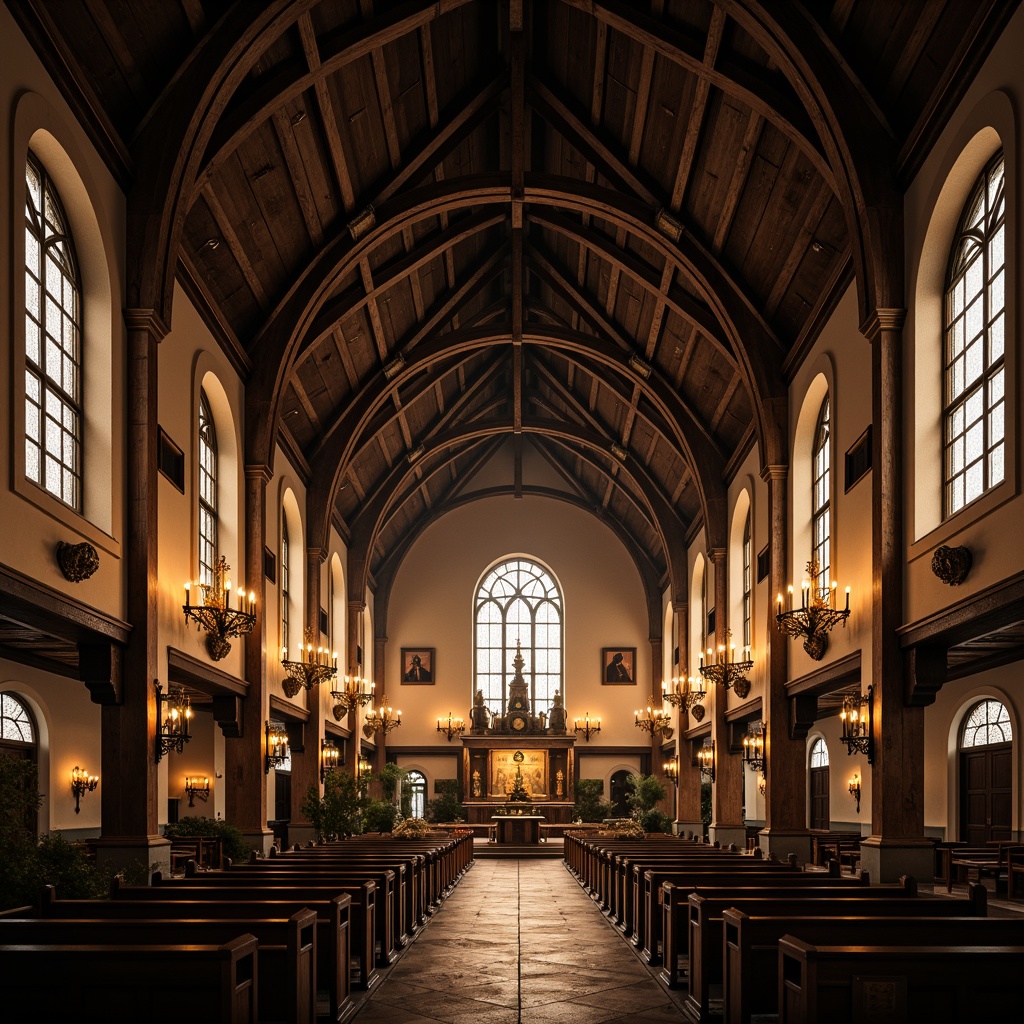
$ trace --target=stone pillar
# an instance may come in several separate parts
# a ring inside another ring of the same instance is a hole
[[[127,618],[133,628],[125,652],[118,704],[104,705],[101,714],[101,836],[96,845],[98,863],[115,867],[170,868],[169,842],[158,834],[158,771],[156,761],[157,700],[154,682],[159,678],[158,637],[157,401],[158,345],[167,329],[152,310],[126,310],[125,321],[128,329],[126,511],[125,573]]]
[[[788,466],[766,466],[761,475],[768,485],[770,578],[772,600],[769,604],[765,656],[767,668],[761,718],[768,723],[765,745],[766,767],[765,826],[759,835],[761,848],[783,860],[792,852],[801,864],[811,860],[810,836],[806,812],[807,773],[805,742],[790,737],[790,710],[785,688],[788,676],[788,638],[779,631],[775,618],[777,610],[774,597],[785,590],[787,577],[787,488]]]
[[[362,654],[363,640],[363,623],[365,608],[365,600],[350,598],[347,605],[348,622],[347,637],[347,662],[350,674],[361,675],[363,668]],[[384,690],[379,683],[373,689],[374,697],[372,703],[366,707],[354,709],[350,716],[350,727],[352,731],[353,755],[353,771],[357,778],[359,774],[358,766],[363,742],[362,723],[365,710],[376,705]],[[350,566],[349,579],[353,578]],[[374,759],[370,757],[371,767],[374,763]]]
[[[740,849],[746,849],[746,833],[742,817],[743,791],[742,763],[737,755],[731,754],[729,728],[726,718],[728,691],[721,685],[710,682],[705,703],[709,704],[715,753],[715,779],[712,786],[712,820],[709,829],[709,838],[712,843],[718,842],[724,847],[734,843]],[[728,602],[727,549],[717,548],[709,552],[714,568],[715,618],[715,647],[725,647],[728,657]]]
[[[873,514],[872,559],[872,664],[873,702],[872,833],[862,844],[861,867],[869,872],[872,882],[894,881],[908,872],[920,880],[933,877],[933,845],[924,835],[924,708],[905,706],[903,660],[896,631],[903,618],[903,447],[900,412],[902,405],[901,354],[904,311],[900,309],[878,309],[861,329],[872,345],[872,492]]]
[[[676,834],[703,836],[703,822],[701,816],[701,775],[692,753],[691,744],[683,739],[682,733],[697,723],[685,709],[680,709],[678,717],[680,737],[677,747],[679,782],[676,798]],[[679,657],[676,666],[676,674],[684,679],[688,678],[688,668],[690,663],[688,647],[688,606],[685,600],[674,602],[675,616],[675,641],[679,650]]]
[[[239,736],[225,738],[225,820],[240,829],[247,844],[266,854],[273,842],[273,832],[267,828],[267,776],[265,772],[265,726],[268,719],[268,700],[266,680],[266,626],[268,614],[263,559],[266,530],[266,487],[271,475],[267,467],[249,464],[245,468],[245,582],[256,595],[256,618],[252,633],[244,639],[245,649],[244,665],[248,691],[242,703]]]

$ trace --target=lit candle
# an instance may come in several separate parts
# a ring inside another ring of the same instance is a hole
[[[186,581],[184,585],[185,593],[185,604],[186,608],[190,608],[190,593],[191,585],[190,581]]]
[[[846,586],[845,591],[845,595],[846,601],[845,606],[845,610],[849,613],[850,591],[851,590],[850,586]]]

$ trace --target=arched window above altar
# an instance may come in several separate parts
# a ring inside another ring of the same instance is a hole
[[[483,577],[477,591],[474,607],[474,693],[481,691],[484,704],[495,718],[503,718],[509,710],[509,685],[515,674],[514,661],[519,646],[523,662],[522,675],[527,684],[533,715],[549,717],[558,692],[564,701],[563,676],[562,598],[557,582],[542,565],[523,558],[513,558],[494,566]]]

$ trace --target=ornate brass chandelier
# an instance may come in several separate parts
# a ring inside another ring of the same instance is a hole
[[[847,745],[849,755],[860,753],[865,755],[869,765],[873,764],[873,687],[869,685],[866,694],[849,695],[845,697],[841,714],[842,730],[841,740]],[[866,715],[860,710],[864,705],[868,706]]]
[[[388,702],[387,694],[382,694],[379,705],[373,707],[366,717],[363,727],[364,734],[368,737],[379,731],[386,737],[394,729],[401,725],[401,711],[392,708]]]
[[[837,585],[834,580],[828,588],[816,585],[820,575],[820,565],[815,557],[806,564],[807,574],[801,585],[801,606],[793,609],[793,585],[788,586],[787,607],[783,609],[783,598],[780,593],[777,598],[777,622],[780,630],[793,638],[804,637],[803,648],[813,660],[820,661],[828,648],[828,633],[838,624],[845,625],[850,613],[850,587],[845,588],[845,606],[842,610],[835,607]]]
[[[212,584],[201,583],[197,586],[203,598],[199,604],[192,604],[192,582],[185,583],[185,602],[183,609],[186,622],[193,621],[199,629],[207,633],[207,649],[213,660],[220,660],[226,656],[231,648],[229,637],[246,635],[252,632],[255,622],[255,593],[249,590],[248,595],[244,587],[238,587],[236,594],[236,608],[231,608],[231,581],[228,575],[230,568],[222,554],[214,565]]]
[[[728,642],[731,638],[731,630],[726,631],[727,644],[718,646],[714,663],[711,662],[713,652],[710,647],[707,652],[708,664],[701,658],[699,670],[705,681],[722,685],[727,689],[733,688],[739,698],[744,698],[748,695],[751,684],[745,677],[753,665],[749,647],[745,649],[742,660],[736,660],[735,645]]]
[[[356,675],[352,676],[345,674],[341,688],[331,691],[331,697],[336,701],[332,711],[336,721],[340,721],[343,717],[357,707],[361,707],[373,700],[375,683]]]
[[[588,710],[583,718],[576,718],[574,721],[574,731],[582,735],[585,742],[588,742],[592,735],[595,735],[601,731],[601,717],[591,718]]]
[[[165,697],[160,681],[153,681],[156,690],[157,710],[156,761],[159,762],[164,754],[173,750],[179,754],[183,752],[184,746],[190,739],[190,724],[193,713],[191,709],[189,696],[181,689],[177,691],[170,689]]]
[[[663,702],[684,709],[696,722],[700,722],[706,713],[702,704],[707,692],[704,684],[703,677],[689,677],[681,676],[672,678],[671,684],[662,684],[662,694]]]
[[[635,725],[653,736],[658,733],[667,733],[671,731],[671,716],[662,703],[661,709],[656,708],[653,694],[649,699],[647,707],[642,714],[640,710],[635,711]]]
[[[465,728],[464,720],[460,717],[453,717],[451,710],[446,719],[438,718],[437,723],[437,731],[445,735],[450,743],[454,736],[462,734]]]
[[[330,654],[324,647],[313,648],[313,630],[307,627],[304,634],[305,644],[299,644],[299,658],[295,660],[288,660],[287,655],[288,651],[287,647],[282,648],[282,664],[289,677],[282,682],[282,687],[287,697],[294,697],[302,687],[308,691],[314,686],[334,678],[337,673],[337,653]]]

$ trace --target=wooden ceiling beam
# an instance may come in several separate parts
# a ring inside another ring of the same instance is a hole
[[[319,249],[323,244],[324,236],[323,227],[301,155],[296,144],[290,120],[280,111],[275,111],[271,119],[276,137],[282,152],[289,175],[310,241],[315,249]]]
[[[713,253],[720,254],[725,246],[752,163],[757,144],[764,122],[760,115],[751,110],[746,129],[725,196],[721,204],[711,245]]]
[[[226,243],[247,285],[260,309],[265,312],[270,308],[270,299],[248,255],[246,248],[241,242],[234,228],[234,222],[229,216],[223,206],[217,193],[208,187],[203,190],[203,199],[206,203],[215,222],[219,233]]]

